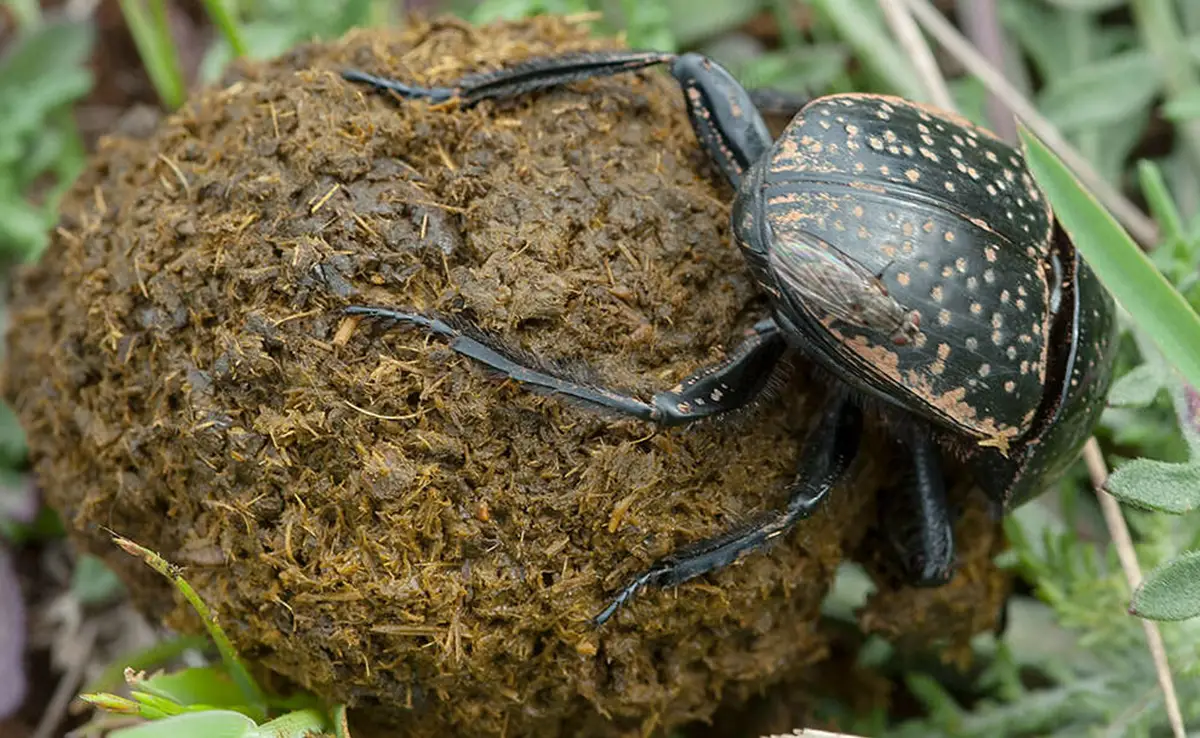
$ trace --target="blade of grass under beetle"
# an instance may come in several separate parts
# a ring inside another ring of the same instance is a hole
[[[1160,348],[1167,359],[1193,385],[1200,383],[1200,317],[1157,269],[1118,223],[1079,182],[1061,161],[1023,125],[1018,127],[1028,165],[1037,181],[1049,197],[1058,218],[1081,254],[1113,296]]]

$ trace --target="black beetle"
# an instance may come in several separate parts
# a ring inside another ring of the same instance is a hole
[[[674,585],[723,566],[778,537],[812,513],[857,455],[865,403],[880,407],[909,463],[893,492],[909,520],[887,522],[907,578],[914,585],[940,585],[952,576],[955,547],[940,458],[943,450],[962,456],[999,512],[1022,502],[1047,485],[1075,458],[1100,413],[1110,383],[1115,349],[1114,304],[1055,221],[1049,204],[1014,148],[956,115],[888,96],[842,93],[804,104],[778,140],[773,141],[751,95],[723,68],[701,55],[614,51],[539,58],[499,71],[470,75],[447,87],[419,87],[353,70],[342,76],[403,97],[467,105],[665,63],[682,87],[694,132],[704,149],[737,190],[731,219],[734,235],[758,284],[770,295],[771,316],[757,323],[727,359],[646,400],[557,374],[458,318],[378,307],[350,306],[348,313],[414,326],[449,339],[451,348],[525,385],[662,425],[681,425],[744,407],[763,391],[774,368],[789,351],[803,355],[836,381],[827,404],[802,453],[786,509],[660,559],[620,591],[594,621],[601,624],[642,587]]]

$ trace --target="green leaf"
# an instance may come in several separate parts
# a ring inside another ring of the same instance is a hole
[[[48,243],[48,230],[51,224],[39,210],[19,200],[15,202],[0,200],[0,256],[21,260],[27,259],[28,255],[41,253]]]
[[[18,89],[33,95],[39,94],[38,86],[44,83],[51,83],[61,74],[70,74],[82,68],[90,55],[95,35],[93,25],[84,21],[59,21],[45,24],[15,39],[6,55],[0,61],[0,90]]]
[[[224,669],[217,667],[196,667],[168,673],[159,674],[138,682],[136,687],[186,707],[196,706],[221,707],[239,711],[245,699],[238,686]]]
[[[766,4],[761,0],[707,0],[703,3],[692,0],[663,0],[662,5],[668,12],[670,29],[676,40],[682,46],[691,46],[733,28],[737,28],[758,13]]]
[[[284,53],[306,37],[307,33],[302,28],[279,23],[272,20],[245,22],[241,27],[241,32],[249,48],[248,57],[252,59],[263,60],[271,59]],[[235,56],[232,49],[224,38],[219,38],[208,50],[202,60],[200,67],[200,76],[203,81],[211,83],[219,79]]]
[[[142,715],[150,719],[155,720],[166,718],[186,712],[182,706],[169,699],[163,698],[153,694],[135,689],[130,691],[130,696],[138,703]]]
[[[1108,400],[1109,406],[1124,407],[1146,407],[1154,401],[1160,391],[1165,388],[1167,379],[1166,372],[1168,367],[1148,362],[1138,366],[1114,382],[1109,393]]]
[[[1096,13],[1106,12],[1123,6],[1127,4],[1128,0],[1047,0],[1048,4],[1064,10],[1089,12]]]
[[[1122,182],[1128,170],[1128,162],[1133,151],[1143,140],[1151,120],[1151,112],[1148,108],[1131,113],[1128,117],[1113,123],[1101,126],[1095,130],[1095,149],[1092,153],[1093,163],[1101,177],[1110,182]]]
[[[347,0],[338,14],[331,28],[332,35],[341,36],[353,28],[360,27],[369,27],[375,21],[374,14],[376,4],[375,0]]]
[[[109,693],[84,693],[79,695],[79,699],[85,703],[108,712],[124,715],[141,715],[141,707],[136,701],[120,696]]]
[[[264,724],[259,728],[259,733],[263,738],[279,736],[294,737],[299,738],[310,735],[324,733],[329,726],[329,721],[324,713],[315,709],[306,709],[287,713]]]
[[[1005,28],[1020,44],[1032,59],[1039,73],[1047,79],[1051,79],[1072,67],[1071,50],[1062,42],[1067,33],[1063,14],[1052,10],[1035,0],[1010,0],[997,5],[997,9]]]
[[[235,15],[226,7],[224,0],[204,0],[204,5],[207,13],[215,26],[220,30],[222,37],[238,57],[245,56],[247,52],[246,42],[241,35]]]
[[[1188,619],[1200,614],[1200,551],[1188,552],[1151,572],[1134,593],[1130,607],[1130,613],[1148,619],[1162,621],[1176,621]]]
[[[1200,463],[1178,464],[1149,459],[1134,459],[1120,466],[1108,478],[1106,489],[1120,501],[1140,508],[1175,514],[1183,514],[1200,507]]]
[[[740,66],[735,75],[748,87],[765,87],[801,93],[812,90],[825,89],[845,68],[849,60],[848,51],[843,47],[827,44],[823,44],[763,53],[751,61]]]
[[[0,466],[11,468],[17,467],[23,464],[27,455],[26,437],[19,420],[10,406],[5,402],[0,402]]]
[[[113,541],[125,552],[138,558],[170,581],[198,615],[220,653],[225,668],[239,688],[243,697],[243,704],[252,710],[253,717],[261,719],[266,715],[266,698],[261,688],[253,678],[237,653],[227,635],[208,606],[176,568],[155,552],[120,536],[114,536]]]
[[[148,0],[150,6],[149,11],[143,4],[144,0],[118,0],[128,29],[133,38],[144,67],[165,107],[172,111],[184,103],[186,93],[179,58],[166,23],[163,0]]]
[[[1109,213],[1085,190],[1061,161],[1023,126],[1018,129],[1024,146],[1027,162],[1037,181],[1047,193],[1061,223],[1080,252],[1110,292],[1162,351],[1167,360],[1173,364],[1192,385],[1200,385],[1200,319],[1187,302],[1162,275]]]
[[[38,0],[5,0],[4,4],[15,19],[18,29],[22,30],[28,27],[35,26],[41,19],[41,8]]]
[[[215,710],[196,713],[187,713],[112,732],[110,738],[250,738],[261,735],[254,721],[237,712]]]
[[[983,128],[989,129],[993,127],[993,123],[988,118],[986,107],[988,92],[986,86],[973,75],[956,79],[948,83],[957,110],[965,117]]]
[[[1161,89],[1153,58],[1143,50],[1120,54],[1083,65],[1064,75],[1051,79],[1039,97],[1039,109],[1065,131],[1078,131],[1123,121],[1133,114],[1147,110]]]
[[[130,668],[136,671],[151,669],[178,658],[187,650],[207,651],[211,646],[209,639],[202,635],[185,635],[165,638],[141,649],[119,656],[112,661],[83,688],[85,692],[94,692],[116,689],[125,683],[125,669]]]

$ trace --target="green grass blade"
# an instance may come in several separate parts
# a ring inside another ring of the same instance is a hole
[[[1108,212],[1082,186],[1066,166],[1024,126],[1018,126],[1029,167],[1038,182],[1047,193],[1059,219],[1080,252],[1109,291],[1162,351],[1167,360],[1181,372],[1189,383],[1200,387],[1200,318]]]
[[[178,59],[167,29],[158,27],[140,0],[119,0],[122,12],[146,70],[164,106],[171,110],[177,109],[185,100],[185,87]],[[166,16],[156,12],[155,16]]]
[[[1164,241],[1181,240],[1185,238],[1183,219],[1170,193],[1161,169],[1151,161],[1141,160],[1138,165],[1138,172],[1141,189],[1152,215],[1162,230]]]
[[[229,10],[224,0],[204,0],[204,5],[209,18],[218,29],[232,50],[235,58],[239,58],[247,55],[247,47],[237,22]]]
[[[260,721],[266,717],[266,697],[241,660],[228,637],[220,626],[215,615],[182,575],[177,567],[169,563],[157,553],[120,536],[114,536],[114,542],[127,553],[141,559],[153,569],[171,581],[200,617],[217,648],[230,675],[246,699],[247,706],[257,711],[253,718]]]

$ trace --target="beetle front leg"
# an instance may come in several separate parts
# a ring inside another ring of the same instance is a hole
[[[614,75],[666,63],[683,90],[690,120],[698,140],[735,187],[745,170],[762,157],[771,145],[771,136],[750,95],[727,70],[708,58],[694,53],[679,55],[657,52],[609,51],[575,53],[532,59],[500,70],[469,75],[448,86],[421,87],[355,70],[343,71],[343,77],[349,81],[363,83],[406,99],[421,99],[436,103],[456,100],[468,106],[485,100],[509,98],[590,78]]]
[[[626,585],[593,620],[594,625],[601,625],[638,592],[648,586],[665,587],[674,586],[701,575],[727,566],[746,553],[763,548],[792,529],[800,521],[809,517],[843,476],[857,454],[862,428],[861,410],[839,394],[827,404],[820,422],[810,435],[799,463],[796,480],[788,487],[789,500],[785,509],[765,516],[754,522],[734,529],[719,536],[690,545],[661,559]]]
[[[912,586],[930,587],[943,585],[952,578],[955,556],[952,515],[948,504],[938,450],[928,432],[918,428],[910,431],[904,442],[911,464],[911,471],[892,494],[882,526],[900,557],[906,578]]]
[[[346,314],[362,316],[392,325],[403,324],[419,327],[432,334],[448,338],[453,350],[532,390],[563,396],[594,407],[666,426],[683,425],[748,406],[767,386],[772,373],[788,349],[779,327],[770,319],[759,320],[727,359],[698,371],[669,391],[657,393],[648,403],[624,392],[609,389],[583,378],[585,371],[571,371],[568,367],[538,358],[518,349],[506,346],[501,340],[463,321],[447,317],[376,307],[354,306],[345,309]]]

